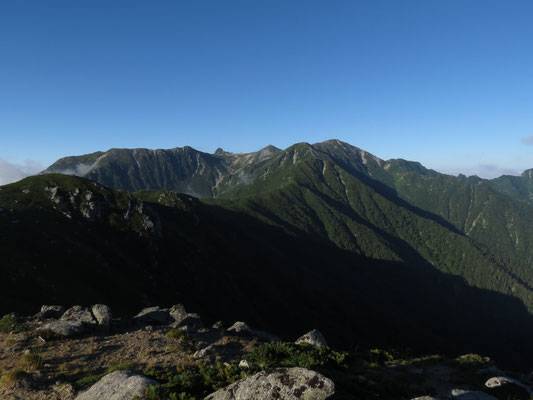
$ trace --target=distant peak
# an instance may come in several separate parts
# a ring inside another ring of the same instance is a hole
[[[227,153],[227,152],[223,150],[223,149],[219,147],[219,149],[218,147],[214,153],[216,155],[223,155]]]
[[[262,153],[274,154],[282,151],[282,150],[272,145],[269,145],[260,150],[261,154]]]
[[[349,144],[338,139],[330,139],[323,142],[321,142],[321,144],[330,145],[346,146],[351,147],[356,147]]]

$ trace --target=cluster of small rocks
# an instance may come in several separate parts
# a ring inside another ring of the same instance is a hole
[[[151,307],[143,309],[135,317],[113,321],[113,315],[111,310],[108,306],[101,304],[96,304],[90,307],[84,307],[76,305],[66,310],[63,306],[51,305],[43,305],[40,312],[32,317],[32,321],[39,325],[35,331],[44,339],[62,338],[97,331],[105,333],[110,331],[113,325],[141,325],[145,326],[169,324],[173,327],[182,327],[186,330],[203,328],[204,326],[199,315],[187,312],[182,304],[178,304],[169,308]]]
[[[111,326],[112,320],[112,314],[111,310],[108,306],[101,304],[96,304],[89,308],[83,307],[76,305],[66,310],[61,306],[45,305],[41,307],[41,311],[33,317],[38,322],[44,322],[42,326],[37,327],[36,331],[42,338],[47,339],[66,337],[89,332],[95,330],[103,332],[108,332]]]
[[[144,308],[133,317],[114,319],[110,307],[103,304],[96,304],[89,307],[77,305],[67,308],[57,305],[43,305],[38,313],[31,317],[18,319],[35,330],[35,334],[44,342],[97,335],[111,335],[124,330],[151,330],[157,327],[178,329],[193,335],[212,332],[225,332],[229,335],[263,343],[280,341],[278,337],[267,332],[254,329],[244,322],[238,321],[225,329],[221,321],[209,328],[205,326],[198,314],[188,312],[182,304],[176,304],[169,308],[153,307]],[[208,396],[208,400],[251,399],[264,399],[295,400],[303,398],[321,400],[330,397],[334,392],[334,382],[317,372],[302,368],[279,368],[268,371],[263,371],[239,381]],[[148,387],[159,383],[142,375],[127,371],[115,371],[106,375],[87,389],[77,394],[74,400],[131,400],[137,396],[141,398]],[[210,356],[218,356],[221,349],[214,343],[198,341],[199,350],[192,354],[192,358],[209,360]],[[309,344],[313,346],[327,346],[324,336],[316,329],[299,338],[296,342]],[[243,358],[239,364],[241,368],[250,368],[250,363]],[[30,386],[36,389],[38,385],[34,383]]]

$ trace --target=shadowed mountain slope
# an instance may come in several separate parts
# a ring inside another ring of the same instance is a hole
[[[103,302],[120,311],[131,312],[146,304],[167,304],[183,302],[207,317],[249,321],[260,328],[279,326],[281,336],[294,336],[306,328],[320,327],[334,343],[355,344],[361,343],[408,346],[420,351],[440,351],[449,353],[482,352],[510,365],[523,366],[533,353],[528,339],[533,331],[533,320],[522,302],[513,297],[468,285],[464,279],[438,270],[424,258],[421,249],[393,236],[375,220],[365,221],[353,211],[337,214],[359,235],[374,235],[368,242],[380,241],[374,257],[364,256],[346,244],[333,242],[326,232],[337,224],[314,231],[294,221],[318,218],[322,208],[345,207],[312,193],[312,188],[302,189],[304,182],[293,183],[282,191],[268,193],[277,205],[282,196],[303,196],[311,206],[288,222],[282,222],[287,215],[256,198],[202,202],[190,196],[165,191],[144,191],[133,194],[111,190],[87,180],[70,176],[50,174],[25,179],[0,189],[0,213],[2,268],[2,312],[13,311],[34,312],[41,303],[84,304]],[[409,218],[420,219],[416,228],[438,224],[410,214]],[[300,164],[294,178],[303,179],[310,172]],[[450,230],[446,235],[460,243],[460,235]],[[368,201],[380,201],[376,194],[370,193]],[[438,227],[440,237],[447,228]]]

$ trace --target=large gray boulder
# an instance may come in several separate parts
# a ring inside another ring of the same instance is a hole
[[[263,371],[234,383],[211,394],[204,399],[207,400],[269,400],[273,399],[282,400],[299,400],[303,399],[312,400],[323,400],[334,394],[334,384],[331,380],[316,372],[302,368],[282,368],[269,371]]]
[[[313,330],[305,334],[296,340],[295,344],[309,344],[316,347],[327,346],[327,342],[325,338],[321,332],[315,329],[313,329]]]
[[[97,324],[97,322],[88,308],[83,307],[76,305],[67,310],[61,317],[61,321],[76,321],[88,324],[95,325]]]
[[[87,330],[87,326],[83,322],[77,321],[64,321],[60,320],[50,322],[36,329],[37,334],[41,336],[46,339],[60,338],[64,337],[68,337],[83,333]]]
[[[136,375],[128,371],[116,371],[105,376],[87,390],[78,395],[74,400],[131,400],[137,396],[141,399],[146,389],[152,385],[158,385],[157,382],[141,375]]]
[[[112,320],[112,315],[111,308],[106,305],[100,304],[96,304],[91,307],[91,311],[98,324],[98,330],[102,332],[108,332],[110,328]]]

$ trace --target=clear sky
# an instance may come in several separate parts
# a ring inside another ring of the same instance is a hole
[[[451,173],[463,172],[488,177],[533,168],[533,3],[529,0],[320,0],[254,0],[60,1],[0,0],[0,176],[15,168],[24,173],[46,166],[62,156],[82,154],[117,147],[169,148],[187,145],[212,153],[218,146],[232,152],[250,152],[271,144],[281,148],[303,141],[311,143],[337,137],[385,159],[402,158],[419,161],[429,168]]]

